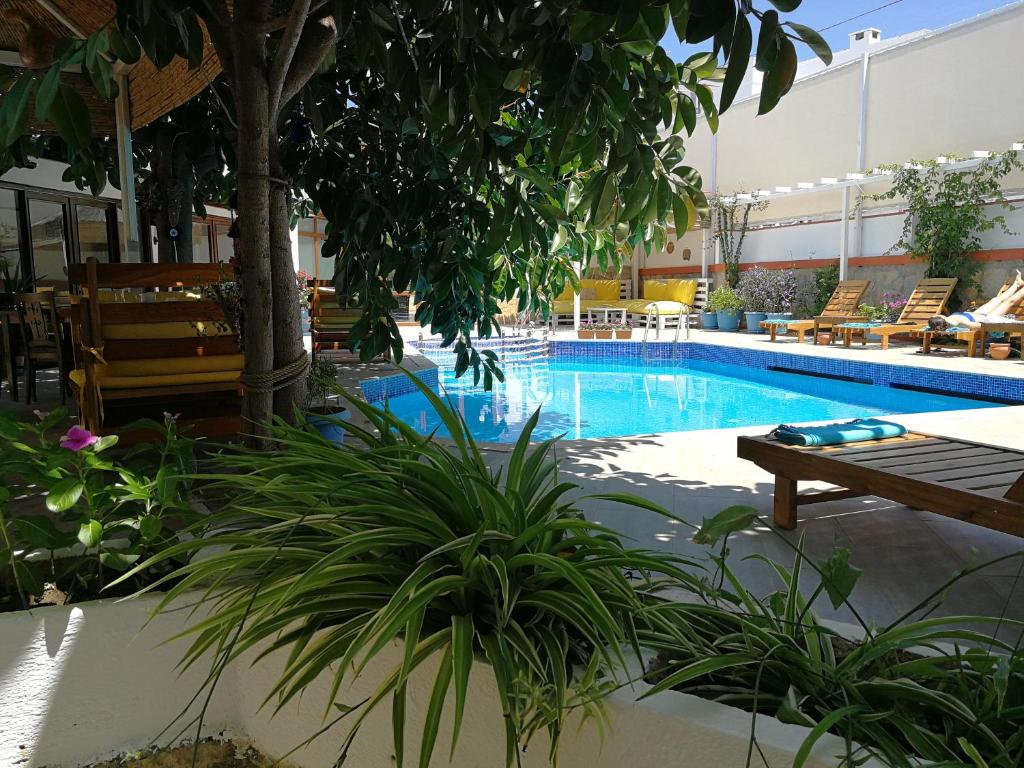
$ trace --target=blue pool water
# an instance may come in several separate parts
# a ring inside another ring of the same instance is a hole
[[[566,440],[855,418],[879,415],[996,407],[990,402],[695,360],[672,365],[570,361],[548,358],[529,363],[507,363],[503,368],[507,380],[488,393],[473,384],[471,373],[457,380],[449,366],[450,357],[439,357],[441,386],[479,441],[514,442],[532,413],[540,406],[541,414],[534,440],[564,435]],[[421,432],[447,435],[438,417],[420,392],[390,398],[389,407],[395,414]]]

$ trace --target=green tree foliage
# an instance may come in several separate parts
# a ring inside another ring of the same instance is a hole
[[[256,319],[270,283],[284,285],[280,221],[290,203],[277,184],[302,189],[329,219],[328,256],[340,249],[339,281],[359,295],[366,312],[353,341],[366,358],[391,345],[399,358],[402,346],[390,314],[392,290],[415,287],[423,300],[419,319],[450,341],[491,331],[496,301],[518,295],[521,308],[541,309],[566,281],[570,260],[614,261],[621,249],[660,244],[669,220],[682,232],[705,207],[699,176],[685,164],[682,132],[693,131],[698,103],[713,130],[735,95],[752,52],[765,78],[759,111],[768,112],[793,84],[799,40],[830,62],[828,47],[815,32],[778,16],[798,8],[800,0],[771,0],[773,8],[761,11],[745,0],[642,0],[628,4],[596,0],[521,2],[506,0],[443,4],[433,0],[340,0],[334,3],[239,1],[231,12],[220,2],[119,0],[116,24],[85,40],[67,44],[49,72],[23,72],[0,107],[0,133],[9,147],[23,134],[29,94],[59,80],[59,67],[77,60],[103,92],[114,92],[104,54],[128,60],[143,54],[161,68],[179,54],[196,67],[202,56],[202,20],[224,66],[238,123],[239,172],[248,177],[238,212],[246,259],[271,261],[273,268],[245,264],[247,315]],[[252,374],[271,364],[264,348],[272,341],[277,359],[288,350],[273,336],[298,326],[275,315],[270,323],[253,322],[246,347]],[[88,116],[71,97],[50,115],[74,151],[88,153]],[[659,44],[672,25],[679,39],[711,49],[681,64],[672,61]],[[494,365],[466,348],[459,368]],[[712,82],[723,83],[719,105],[714,104]],[[761,21],[756,45],[748,17]],[[247,412],[258,422],[268,411],[262,407]],[[291,304],[274,298],[274,314]]]
[[[995,206],[1005,211],[1015,210],[1005,197],[1001,180],[1013,171],[1024,169],[1019,151],[1011,150],[986,159],[975,166],[954,170],[940,166],[935,160],[883,167],[893,173],[893,184],[887,192],[870,196],[868,200],[903,200],[907,210],[900,238],[889,251],[904,250],[914,257],[927,262],[926,277],[958,278],[957,307],[962,303],[961,291],[980,288],[977,277],[982,265],[972,257],[982,247],[981,234],[997,228],[1010,233],[1002,214],[990,215],[989,206]]]

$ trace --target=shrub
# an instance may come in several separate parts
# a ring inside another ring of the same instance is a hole
[[[726,285],[721,285],[709,294],[707,306],[710,311],[741,311],[744,307],[744,300],[733,290]]]
[[[183,557],[190,559],[164,581],[173,585],[160,604],[164,608],[189,589],[205,585],[210,612],[190,630],[195,639],[185,659],[186,666],[212,650],[218,659],[208,683],[214,684],[219,669],[253,647],[289,650],[290,660],[270,694],[285,704],[321,673],[334,677],[333,699],[346,678],[356,675],[393,640],[404,644],[404,661],[393,669],[376,695],[362,705],[342,750],[343,756],[367,714],[391,698],[399,766],[402,762],[406,679],[430,658],[439,661],[421,742],[420,766],[429,763],[445,701],[454,701],[453,745],[473,694],[467,687],[474,658],[489,663],[505,714],[507,763],[537,730],[547,730],[555,751],[569,709],[597,716],[626,654],[638,652],[635,621],[657,599],[663,576],[677,584],[695,582],[681,567],[689,562],[671,555],[626,548],[615,533],[581,516],[582,499],[565,498],[576,487],[559,479],[550,441],[528,447],[537,414],[530,420],[501,470],[491,470],[460,417],[420,380],[409,377],[439,412],[453,443],[451,450],[422,436],[390,414],[349,398],[370,423],[369,430],[350,423],[344,446],[329,444],[313,431],[277,424],[275,452],[234,449],[217,458],[205,492],[221,504],[213,516],[192,530],[198,537],[170,547],[140,569]],[[596,497],[655,510],[654,506],[628,495],[608,494]]]
[[[833,264],[814,271],[813,314],[820,315],[824,309],[839,283],[839,264]]]
[[[771,272],[760,266],[756,266],[740,274],[735,293],[743,300],[744,308],[750,312],[766,312],[769,304],[772,300],[774,278]]]
[[[722,556],[714,558],[720,570],[711,580],[727,587],[704,593],[710,600],[664,603],[649,610],[640,642],[662,651],[649,669],[654,688],[647,695],[672,688],[811,728],[793,765],[800,768],[823,733],[830,732],[846,740],[846,755],[837,756],[838,765],[851,768],[873,757],[883,764],[901,768],[920,765],[1018,767],[1024,746],[1020,719],[1024,710],[1024,650],[976,628],[1005,629],[1021,634],[1024,624],[1007,619],[971,617],[933,618],[928,616],[956,581],[985,566],[964,570],[892,624],[877,630],[861,622],[865,638],[854,643],[821,623],[812,608],[825,595],[833,607],[846,606],[859,618],[849,599],[861,572],[848,563],[849,551],[837,547],[825,561],[814,562],[804,554],[802,536],[789,569],[755,554],[778,576],[779,588],[765,595],[760,585],[756,595],[741,584]],[[750,524],[756,512],[736,507],[709,521],[697,536],[708,543]],[[818,583],[808,599],[797,586],[809,570],[817,573]],[[752,748],[756,743],[756,721],[752,726]],[[1019,552],[998,560],[1022,556]]]
[[[179,436],[175,419],[168,415],[164,423],[137,422],[163,434],[161,441],[139,446],[115,456],[111,450],[117,442],[117,436],[97,436],[75,425],[60,435],[68,414],[60,408],[32,423],[21,423],[6,414],[0,414],[0,569],[0,584],[7,581],[12,587],[6,603],[14,608],[30,606],[32,597],[41,598],[46,580],[74,600],[94,598],[108,581],[172,540],[168,522],[193,521],[194,514],[185,497],[189,487],[184,476],[195,470],[192,442]],[[42,493],[48,514],[36,514],[26,499]],[[16,511],[9,505],[10,498],[23,497]],[[145,582],[134,580],[136,589]]]

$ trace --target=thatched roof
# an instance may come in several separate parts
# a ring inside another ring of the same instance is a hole
[[[18,51],[23,42],[27,23],[35,29],[44,30],[57,37],[89,35],[110,21],[115,14],[115,2],[109,0],[4,0],[0,18],[0,50]],[[188,100],[208,86],[220,74],[220,65],[212,46],[207,42],[202,67],[189,71],[185,60],[177,59],[159,72],[145,57],[128,73],[132,129],[149,123]],[[96,133],[109,133],[113,131],[113,104],[105,101],[82,78],[80,90],[90,107]]]

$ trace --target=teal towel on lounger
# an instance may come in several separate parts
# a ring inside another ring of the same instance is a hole
[[[844,443],[901,436],[907,433],[907,429],[902,425],[872,418],[868,418],[820,426],[804,427],[781,425],[773,431],[772,435],[784,443],[792,445],[809,446],[835,445]]]

